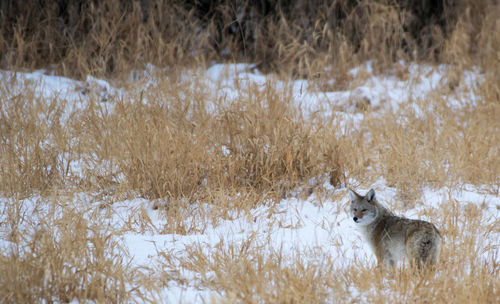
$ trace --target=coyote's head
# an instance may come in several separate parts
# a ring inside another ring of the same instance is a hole
[[[364,225],[368,225],[372,223],[376,218],[378,214],[377,201],[376,203],[375,192],[372,188],[364,197],[349,188],[350,198],[351,198],[350,213],[353,219],[357,224]]]

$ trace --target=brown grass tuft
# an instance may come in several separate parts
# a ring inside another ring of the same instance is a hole
[[[324,125],[319,122],[307,122],[294,111],[289,90],[276,90],[270,81],[263,89],[253,85],[236,101],[228,101],[219,96],[214,96],[217,110],[209,110],[215,106],[206,100],[208,92],[201,82],[194,92],[190,84],[165,83],[135,97],[133,101],[117,100],[113,113],[101,112],[100,107],[90,104],[84,115],[82,129],[86,130],[83,142],[87,140],[90,148],[87,167],[104,169],[98,183],[102,186],[114,182],[123,182],[124,187],[135,190],[148,198],[186,198],[191,201],[196,197],[205,196],[206,191],[218,189],[239,189],[254,188],[261,192],[276,193],[281,196],[294,188],[325,172],[336,172],[332,179],[339,180],[342,173],[333,124]],[[140,102],[146,97],[149,102]]]
[[[5,194],[10,195],[19,194],[23,196],[38,192],[45,193],[55,187],[62,186],[66,180],[69,161],[66,156],[70,148],[71,134],[63,125],[62,119],[63,111],[63,102],[56,98],[48,100],[36,96],[33,88],[28,84],[24,92],[12,93],[3,85],[1,95],[3,101],[0,105],[0,155],[1,171],[0,187]]]

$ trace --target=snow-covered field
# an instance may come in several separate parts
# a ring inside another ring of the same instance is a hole
[[[188,207],[193,209],[192,215],[183,219],[185,226],[191,228],[181,233],[166,233],[164,227],[167,223],[161,209],[152,209],[155,202],[140,198],[115,202],[105,208],[89,194],[80,193],[59,208],[78,208],[87,214],[89,219],[105,223],[113,232],[113,238],[123,246],[123,256],[134,266],[142,267],[148,275],[155,276],[174,271],[181,280],[167,282],[158,296],[158,301],[168,303],[193,303],[208,302],[226,296],[199,283],[202,274],[190,269],[184,269],[180,261],[187,258],[190,251],[196,248],[209,257],[222,248],[251,246],[264,253],[280,252],[284,259],[284,263],[293,263],[298,257],[306,264],[333,261],[333,269],[341,269],[352,263],[375,264],[375,257],[354,227],[354,223],[347,213],[349,201],[346,187],[335,188],[325,182],[320,193],[314,193],[305,198],[298,195],[284,198],[277,204],[261,205],[246,212],[232,212],[222,219],[199,221],[196,210],[208,210],[215,207],[198,202]],[[356,101],[368,100],[372,109],[377,112],[392,111],[401,105],[416,100],[424,99],[438,88],[447,84],[446,66],[435,67],[408,65],[409,77],[403,81],[394,75],[371,75],[371,64],[367,64],[351,71],[352,77],[356,78],[360,72],[370,75],[344,91],[321,92],[311,89],[307,81],[302,80],[286,83],[276,79],[272,80],[276,88],[291,87],[296,108],[307,118],[313,119],[315,112],[325,117],[334,115],[347,126],[355,128],[364,118],[364,114],[356,110]],[[440,214],[444,202],[456,201],[463,210],[475,205],[481,213],[485,225],[497,222],[500,215],[500,197],[487,192],[476,186],[466,185],[459,188],[424,189],[414,208],[402,208],[398,203],[396,189],[392,187],[381,177],[374,185],[360,187],[357,191],[363,193],[373,187],[380,202],[389,207],[401,210],[400,214],[409,217],[431,220],[426,214]],[[27,84],[34,84],[36,95],[46,98],[57,97],[66,100],[68,114],[86,103],[90,95],[98,96],[102,107],[109,111],[113,111],[112,97],[127,98],[127,92],[104,81],[90,77],[84,82],[48,75],[41,71],[30,73],[15,73],[4,71],[0,73],[1,82],[6,85],[13,76]],[[226,103],[237,99],[247,86],[265,86],[272,77],[260,74],[244,64],[230,65],[215,65],[202,73],[204,79],[218,96],[224,95]],[[458,85],[458,93],[446,99],[451,107],[473,105],[476,100],[470,90],[483,80],[478,71],[468,71]],[[486,261],[493,259],[500,264],[500,233],[497,231],[477,240],[478,248],[492,248],[481,253]],[[37,196],[20,200],[24,214],[36,221],[34,214],[44,214],[46,206],[40,205],[41,199]],[[4,229],[0,227],[0,248],[7,248],[9,244]],[[154,85],[154,73],[145,73],[145,86]],[[12,203],[11,199],[3,198],[0,203],[5,206]],[[72,169],[75,173],[82,169],[77,161]],[[0,215],[0,222],[7,222],[7,212]],[[349,185],[357,185],[358,181],[350,180]],[[165,260],[164,253],[169,253],[170,260]],[[16,88],[11,88],[11,93],[16,95]],[[190,79],[187,72],[184,82]],[[100,216],[95,218],[96,209]],[[439,229],[441,223],[435,222]],[[202,275],[210,277],[210,273]]]
[[[170,252],[179,259],[187,254],[186,248],[200,246],[208,257],[223,246],[235,245],[239,249],[244,242],[251,240],[252,246],[261,247],[264,252],[281,252],[292,264],[298,255],[305,264],[326,261],[334,261],[334,269],[340,269],[346,265],[355,261],[365,264],[375,264],[376,260],[369,246],[362,239],[354,227],[354,223],[347,213],[349,201],[345,189],[336,190],[327,186],[332,196],[339,199],[327,199],[320,201],[313,195],[304,200],[294,198],[282,200],[279,205],[271,207],[261,206],[242,216],[235,215],[229,220],[222,220],[215,225],[211,224],[201,232],[187,235],[168,234],[164,235],[158,233],[164,223],[155,212],[148,208],[148,202],[139,200],[118,204],[114,209],[122,214],[131,212],[131,206],[145,209],[151,218],[153,231],[146,233],[127,233],[122,237],[129,250],[129,254],[137,265],[151,267],[152,263],[161,258],[160,252]],[[175,284],[165,289],[163,296],[169,303],[181,303],[200,302],[217,296],[213,291],[197,287],[196,280],[197,274],[186,270],[183,275],[187,281],[191,281],[194,285],[180,286]],[[485,203],[486,207],[481,208],[487,221],[483,224],[490,224],[498,219],[499,213],[500,197],[465,190],[458,192],[451,192],[452,198],[460,202],[465,209],[469,204],[478,204]],[[422,196],[426,203],[418,208],[428,210],[439,209],[440,204],[449,199],[447,188],[436,191],[427,190]],[[477,242],[497,245],[496,251],[488,251],[485,255],[484,260],[494,257],[500,263],[500,247],[500,233]],[[381,183],[374,186],[381,201],[392,199],[395,191]],[[415,219],[417,210],[412,209],[402,215]],[[363,193],[369,189],[361,189]],[[429,220],[424,216],[419,218]]]

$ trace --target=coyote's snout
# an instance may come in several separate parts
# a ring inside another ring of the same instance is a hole
[[[441,237],[437,228],[432,224],[428,222],[420,220],[414,220],[396,216],[387,209],[378,203],[375,197],[375,192],[372,188],[364,197],[352,190],[349,191],[351,200],[350,211],[351,216],[363,235],[370,244],[376,256],[379,263],[387,267],[393,267],[397,261],[406,260],[416,264],[420,268],[423,266],[437,263],[440,254],[441,244]]]

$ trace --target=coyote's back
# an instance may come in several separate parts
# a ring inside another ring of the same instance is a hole
[[[351,215],[359,227],[361,232],[370,244],[376,256],[379,263],[389,267],[394,266],[396,262],[404,259],[416,264],[420,268],[425,265],[436,264],[439,258],[441,246],[441,237],[439,232],[434,225],[426,221],[409,219],[396,216],[377,202],[374,191],[372,188],[365,196],[361,196],[354,191],[350,189],[351,203]]]

